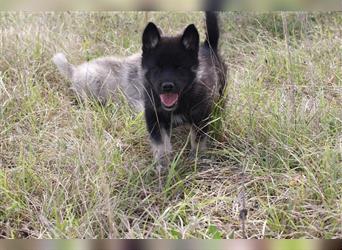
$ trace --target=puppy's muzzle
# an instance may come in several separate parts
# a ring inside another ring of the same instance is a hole
[[[175,88],[175,84],[171,82],[165,82],[161,84],[162,93],[163,92],[167,93],[169,92],[173,92]]]

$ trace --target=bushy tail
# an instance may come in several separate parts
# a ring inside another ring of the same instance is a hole
[[[207,29],[206,35],[205,46],[212,49],[215,53],[217,50],[218,46],[219,34],[219,30],[217,14],[214,12],[210,11],[206,11],[205,13],[206,19],[206,31]]]
[[[71,79],[73,74],[74,68],[74,66],[68,62],[64,54],[60,53],[56,53],[58,54],[55,54],[52,60],[57,67],[61,74],[65,77],[69,79]]]

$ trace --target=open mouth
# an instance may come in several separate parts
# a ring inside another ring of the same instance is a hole
[[[176,107],[179,95],[178,93],[162,93],[164,94],[160,94],[160,98],[161,102],[166,110],[170,111],[175,109],[175,107]]]

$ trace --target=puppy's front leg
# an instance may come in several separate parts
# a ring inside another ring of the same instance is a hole
[[[172,150],[172,147],[169,136],[164,128],[162,128],[160,132],[161,136],[161,140],[155,140],[157,139],[151,137],[151,144],[154,157],[155,161],[162,167],[166,167],[168,166],[170,162],[170,158]]]
[[[172,146],[170,141],[169,130],[163,121],[160,121],[157,114],[153,111],[145,110],[145,115],[147,127],[150,137],[151,145],[154,157],[155,160],[159,167],[167,167],[170,162],[170,157],[172,150]]]
[[[191,155],[196,157],[197,153],[203,153],[207,148],[207,136],[206,134],[208,129],[206,125],[203,127],[199,127],[198,125],[194,124],[192,124],[191,129]]]

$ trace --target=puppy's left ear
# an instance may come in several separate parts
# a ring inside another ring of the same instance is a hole
[[[198,50],[199,46],[199,34],[194,24],[190,24],[184,31],[181,41],[183,46],[186,48],[184,49],[193,50]]]
[[[143,43],[143,50],[147,50],[154,49],[158,44],[161,38],[159,29],[158,28],[154,23],[150,22],[149,22],[145,29],[143,33],[142,41]]]

